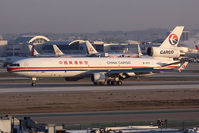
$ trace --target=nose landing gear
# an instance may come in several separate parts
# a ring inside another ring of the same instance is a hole
[[[37,81],[36,77],[33,77],[31,78],[32,82],[32,86],[35,87],[36,85],[36,79]]]

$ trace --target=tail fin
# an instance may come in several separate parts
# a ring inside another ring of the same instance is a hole
[[[53,45],[53,48],[56,56],[63,56],[65,54],[56,46],[58,45]]]
[[[87,48],[89,56],[90,55],[99,53],[96,51],[96,50],[89,41],[85,41]]]
[[[34,47],[34,45],[28,45],[30,53],[30,56],[38,56],[39,54]]]
[[[195,47],[198,51],[199,50],[199,46],[195,45]]]
[[[164,41],[161,45],[160,47],[163,48],[164,47],[165,48],[169,48],[173,46],[177,46],[179,42],[181,36],[184,28],[184,26],[176,26],[175,28]]]
[[[144,56],[143,55],[141,51],[140,45],[138,43],[138,57]]]

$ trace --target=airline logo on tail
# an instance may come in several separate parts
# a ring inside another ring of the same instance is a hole
[[[64,54],[54,43],[53,48],[56,56],[63,56]]]
[[[198,51],[199,50],[199,46],[195,45],[195,47]]]
[[[34,45],[28,45],[30,52],[30,56],[39,56],[39,54],[34,47]]]
[[[161,45],[160,47],[163,48],[170,48],[174,46],[177,46],[179,42],[181,36],[184,28],[184,26],[176,26],[174,29],[164,41]]]
[[[176,45],[178,42],[178,36],[175,34],[171,34],[169,37],[169,43],[172,45]]]
[[[88,51],[91,53],[95,51],[91,48],[90,47]]]

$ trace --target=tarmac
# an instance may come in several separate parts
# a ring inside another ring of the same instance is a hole
[[[0,86],[0,93],[29,93],[38,92],[36,93],[45,92],[69,92],[74,91],[78,92],[85,91],[107,91],[132,90],[164,90],[169,89],[173,90],[180,89],[193,89],[198,88],[199,84],[199,82],[197,81],[128,81],[124,82],[124,85],[120,86],[95,86],[90,82],[89,81],[85,82],[86,81],[80,82],[75,82],[59,83],[51,81],[51,83],[38,83],[36,87],[32,87],[29,83],[23,82],[25,83],[1,83]]]
[[[154,121],[158,119],[164,119],[181,121],[192,120],[199,121],[199,99],[198,95],[199,89],[199,83],[198,64],[193,64],[188,70],[181,73],[167,73],[159,74],[143,78],[124,81],[123,86],[95,86],[88,79],[75,82],[66,82],[59,79],[57,80],[43,79],[38,82],[36,87],[32,87],[28,78],[10,76],[6,74],[0,77],[0,111],[4,114],[6,113],[16,115],[17,117],[30,116],[35,120],[46,123],[84,123],[107,122],[141,121]]]

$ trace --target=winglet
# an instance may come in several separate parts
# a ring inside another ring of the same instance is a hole
[[[141,51],[140,45],[138,43],[138,57],[144,56],[143,55]]]

